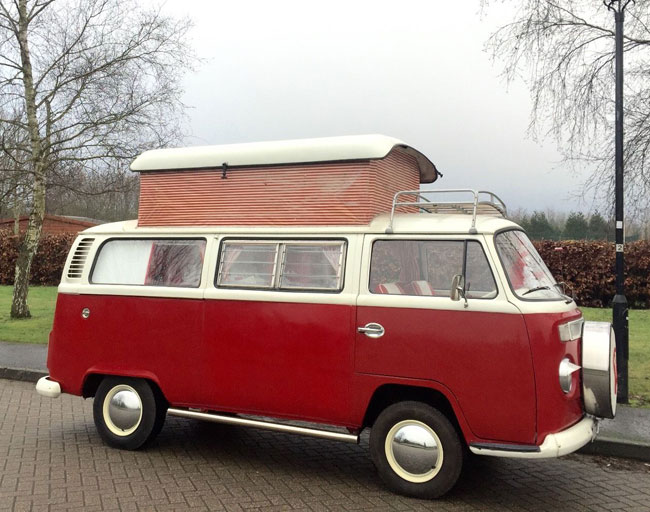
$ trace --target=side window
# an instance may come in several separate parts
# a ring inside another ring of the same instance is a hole
[[[94,284],[113,284],[159,286],[194,288],[200,286],[200,281],[206,242],[202,239],[190,240],[167,239],[149,240],[125,239],[114,239],[107,242],[102,246],[96,259],[90,280]]]
[[[379,240],[373,244],[369,290],[373,293],[408,295],[450,296],[451,283],[454,275],[462,273],[464,241],[439,241]]]
[[[338,291],[342,290],[342,282],[345,252],[345,243],[341,241],[268,241],[223,241],[217,280],[217,286],[226,287],[259,288],[281,290],[297,290]]]
[[[276,264],[278,249],[278,244],[274,243],[262,244],[224,242],[222,249],[220,261],[219,285],[226,286],[249,287],[257,288],[262,287],[271,288],[275,282]]]
[[[497,293],[496,285],[487,260],[480,243],[473,241],[451,241],[409,240],[378,240],[373,244],[369,287],[370,293],[402,295],[422,295],[444,297],[450,297],[451,284],[454,276],[464,273],[468,298],[494,298]]]
[[[318,243],[310,244],[285,244],[284,262],[280,284],[280,288],[291,289],[312,289],[335,290],[339,289],[342,275],[343,243],[338,242],[331,244]]]

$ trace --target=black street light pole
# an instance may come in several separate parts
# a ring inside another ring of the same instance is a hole
[[[628,304],[624,291],[624,189],[623,185],[624,171],[623,144],[623,123],[624,119],[623,102],[623,35],[624,13],[625,9],[632,0],[604,0],[604,4],[614,13],[616,26],[615,37],[615,73],[616,89],[615,98],[616,108],[615,131],[615,184],[616,282],[616,294],[613,301],[613,326],[616,338],[617,352],[618,382],[618,403],[628,403],[628,369],[629,347]]]

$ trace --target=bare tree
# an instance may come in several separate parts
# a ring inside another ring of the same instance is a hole
[[[506,78],[523,77],[530,89],[533,102],[530,130],[534,136],[550,135],[555,138],[567,161],[593,170],[585,185],[596,196],[613,196],[614,128],[614,17],[602,2],[593,0],[483,0],[484,9],[497,3],[512,4],[514,15],[512,21],[498,29],[488,41],[487,46],[494,58],[503,62]],[[625,128],[626,136],[625,151],[627,212],[637,214],[650,203],[650,28],[650,4],[640,1],[627,6],[624,45],[626,78],[625,101]]]
[[[11,317],[30,317],[26,301],[31,263],[40,237],[46,202],[46,191],[58,174],[71,166],[92,173],[100,173],[123,166],[145,146],[164,146],[178,138],[182,105],[180,101],[180,77],[192,61],[190,49],[185,45],[188,21],[168,18],[158,10],[146,10],[135,0],[0,0],[0,112],[23,111],[21,118],[0,117],[0,124],[13,126],[24,133],[28,144],[4,149],[26,156],[19,164],[27,178],[31,201],[29,225],[17,259]]]

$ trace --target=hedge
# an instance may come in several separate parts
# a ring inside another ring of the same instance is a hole
[[[46,235],[41,238],[36,255],[32,263],[30,283],[36,285],[59,285],[63,268],[70,248],[77,234],[65,234]],[[15,266],[20,238],[9,231],[0,231],[0,285],[13,285]]]
[[[610,305],[615,293],[615,252],[613,243],[601,241],[539,241],[534,244],[556,279],[567,284],[567,293],[574,295],[579,305],[589,307],[606,307]],[[650,308],[650,241],[638,241],[626,244],[626,267],[625,294],[631,308]],[[31,283],[39,285],[58,285],[67,254],[75,238],[75,234],[45,235],[40,242],[37,254],[32,265]],[[0,231],[0,284],[9,285],[13,283],[13,278],[19,238],[7,231]]]
[[[567,286],[567,293],[574,295],[578,304],[587,307],[609,307],[615,294],[615,247],[612,242],[598,241],[538,241],[533,243],[558,282],[563,280]],[[638,241],[625,244],[625,293],[629,306],[633,308],[650,308],[650,241]]]

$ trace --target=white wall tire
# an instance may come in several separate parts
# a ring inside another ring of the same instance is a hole
[[[100,384],[96,393],[93,406],[93,414],[96,427],[99,434],[103,441],[110,446],[123,449],[132,450],[138,449],[154,439],[162,427],[166,413],[167,405],[163,397],[159,396],[147,381],[139,379],[115,377],[106,377]]]
[[[419,498],[437,498],[449,491],[458,480],[463,462],[463,446],[455,429],[447,417],[435,408],[420,402],[401,402],[387,407],[379,416],[372,428],[370,438],[370,454],[381,478],[387,486],[398,493]]]

